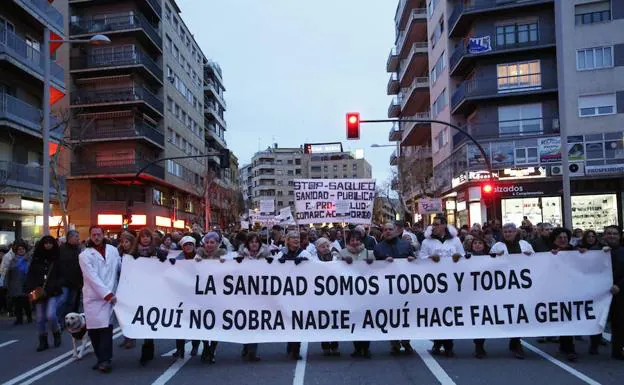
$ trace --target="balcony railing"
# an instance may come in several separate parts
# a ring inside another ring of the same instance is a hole
[[[409,68],[409,65],[413,57],[417,52],[427,54],[428,50],[428,44],[425,42],[417,42],[412,44],[412,47],[407,55],[406,59],[401,60],[400,67],[400,78],[402,79],[406,72]]]
[[[410,16],[407,22],[406,28],[399,34],[396,45],[398,54],[403,50],[403,46],[405,42],[412,22],[418,18],[426,22],[427,18],[427,12],[424,8],[422,9],[412,9]]]
[[[105,89],[100,89],[82,88],[71,93],[71,101],[72,105],[128,102],[143,101],[161,113],[163,112],[163,103],[159,98],[144,87],[125,87]]]
[[[162,8],[159,1],[157,0],[147,0],[147,1],[154,9],[158,15],[161,15],[162,11]]]
[[[473,0],[467,1],[461,0],[455,3],[456,5],[448,20],[449,31],[453,31],[454,28],[461,15],[467,12],[480,11],[484,11],[500,7],[508,7],[516,4],[521,5],[527,5],[529,4],[542,2],[545,0]]]
[[[513,138],[532,137],[559,133],[560,129],[559,117],[542,118],[514,120],[497,121],[478,123],[469,123],[461,127],[477,140],[489,140],[509,138]],[[453,146],[456,147],[470,140],[462,133],[457,132],[453,137]]]
[[[95,15],[88,19],[82,19],[70,24],[70,35],[93,34],[101,34],[118,31],[134,29],[142,29],[154,41],[157,46],[162,47],[162,39],[157,30],[142,14],[138,13],[133,15],[116,16],[104,15]]]
[[[26,7],[32,10],[40,16],[46,20],[53,26],[60,31],[64,31],[63,16],[56,8],[52,6],[48,0],[17,0],[17,2],[22,4]]]
[[[429,89],[429,77],[416,77],[408,87],[401,89],[401,92],[404,96],[402,103],[402,108],[406,104],[410,97],[412,93],[415,89],[420,88]]]
[[[20,188],[31,189],[38,191],[42,191],[43,181],[43,171],[42,167],[22,164],[10,161],[0,161],[0,185],[5,186],[9,185]],[[65,177],[58,175],[59,181],[62,190],[64,190],[65,182]],[[55,191],[56,191],[54,183],[52,181],[52,176],[51,174],[50,187]]]
[[[398,63],[398,57],[396,47],[393,47],[390,52],[388,57],[386,66],[387,72],[392,72],[396,71]]]
[[[96,54],[91,54],[84,56],[71,57],[71,66],[72,70],[90,69],[123,66],[144,65],[156,77],[162,80],[163,74],[163,69],[147,54],[141,51],[124,52],[117,51],[112,46],[110,49]]]
[[[387,86],[387,94],[389,95],[393,95],[398,93],[399,89],[399,85],[400,85],[397,73],[392,73],[389,78]]]
[[[99,139],[109,139],[132,138],[144,137],[156,143],[160,146],[164,146],[164,133],[156,128],[151,126],[144,122],[136,122],[120,119],[118,120],[97,120],[93,123],[89,123],[86,127],[76,126],[71,128],[71,139],[75,141]]]
[[[39,50],[35,49],[31,44],[27,43],[25,39],[11,31],[8,31],[3,24],[0,28],[0,54],[4,53],[16,59],[23,65],[33,70],[42,77],[44,73],[43,64],[43,57]],[[50,62],[50,72],[52,78],[64,84],[64,71],[62,67],[52,60]]]
[[[557,79],[555,73],[548,76],[543,76],[543,73],[531,73],[495,78],[478,78],[465,81],[458,86],[451,99],[451,105],[452,109],[456,108],[463,100],[470,98],[482,98],[490,96],[513,95],[514,93],[556,89],[557,85]]]
[[[403,100],[403,96],[400,94],[394,97],[393,97],[391,102],[388,108],[388,117],[391,118],[396,117],[400,114],[401,106]]]
[[[72,176],[98,175],[103,174],[108,175],[129,174],[133,175],[144,167],[150,162],[138,159],[134,160],[130,159],[131,160],[124,160],[90,161],[75,163],[71,163],[71,172]],[[160,179],[165,179],[165,171],[163,166],[152,164],[142,173],[151,175]]]
[[[41,125],[42,113],[40,109],[6,93],[0,93],[0,117],[5,117],[29,127],[35,130],[40,130]]]
[[[491,51],[484,53],[470,53],[467,46],[463,45],[457,48],[453,53],[449,61],[449,67],[453,70],[463,57],[469,55],[473,57],[494,52],[503,52],[511,50],[551,45],[555,45],[555,33],[554,29],[541,29],[537,31],[538,39],[531,41],[510,43],[498,42],[496,32],[492,31],[489,36],[492,36]]]
[[[420,159],[420,160],[432,157],[432,151],[431,147],[427,146],[406,146],[401,148],[401,157],[408,159]]]

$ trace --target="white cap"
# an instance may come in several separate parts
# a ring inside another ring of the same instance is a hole
[[[185,245],[183,244],[189,243],[193,243],[191,244],[196,245],[196,240],[194,237],[190,236],[184,236],[178,243],[181,247]]]

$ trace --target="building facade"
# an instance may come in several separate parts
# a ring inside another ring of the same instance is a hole
[[[433,27],[427,23],[432,19],[427,13],[427,6],[425,0],[400,0],[395,14],[396,36],[395,43],[388,57],[386,69],[390,74],[387,87],[387,95],[394,95],[388,110],[388,117],[402,119],[429,119],[432,115],[429,101],[430,97],[430,85],[435,84],[435,80],[442,70],[439,63],[431,62],[431,56],[428,49],[428,33]],[[393,182],[393,187],[398,193],[405,206],[411,209],[410,217],[415,211],[418,198],[433,194],[430,188],[433,170],[431,148],[432,128],[431,124],[417,124],[413,122],[398,122],[389,131],[389,141],[397,143],[397,148],[390,157],[390,165],[397,167],[397,176]]]
[[[44,156],[52,156],[60,149],[59,142],[63,139],[64,122],[55,115],[51,116],[51,143],[49,148],[43,150],[41,122],[43,103],[48,103],[53,111],[60,107],[60,101],[66,93],[65,72],[56,55],[62,55],[63,50],[59,51],[54,47],[54,60],[49,59],[51,52],[46,53],[42,50],[44,34],[47,30],[52,39],[66,38],[66,21],[61,11],[48,2],[36,2],[21,0],[3,1],[0,10],[0,244],[7,244],[18,238],[33,240],[42,236],[43,212],[43,174],[42,165]],[[43,90],[44,60],[50,60],[51,78],[50,100],[43,100]],[[64,163],[54,167],[59,177],[61,195],[64,200]],[[50,183],[52,209],[58,210],[57,183]],[[51,225],[59,224],[55,217],[50,220]]]
[[[313,179],[367,179],[372,177],[372,168],[366,159],[360,158],[356,158],[351,152],[336,152],[334,153],[312,154],[305,154],[302,160],[303,169],[302,173],[306,178]]]
[[[492,218],[519,224],[526,215],[533,223],[546,222],[562,225],[562,150],[568,153],[571,180],[573,223],[567,226],[599,229],[608,224],[622,224],[622,176],[624,162],[623,139],[624,86],[622,82],[623,35],[615,31],[621,31],[624,15],[624,4],[619,1],[568,1],[541,0],[468,2],[452,0],[429,0],[427,4],[431,118],[459,126],[475,138],[478,146],[461,133],[443,125],[431,124],[431,145],[435,196],[442,198],[442,206],[449,221],[459,226],[480,223]],[[491,161],[495,190],[487,196],[480,187],[490,178],[484,156]]]

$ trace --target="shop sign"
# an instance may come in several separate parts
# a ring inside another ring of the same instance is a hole
[[[583,136],[574,136],[572,137],[568,137],[568,143],[567,147],[568,153],[568,158],[570,162],[576,162],[585,160],[585,149],[583,143]]]
[[[612,174],[617,174],[624,173],[624,164],[614,164],[610,165],[595,165],[591,166],[585,165],[585,173],[588,175]]]
[[[452,179],[452,188],[457,187],[469,181],[477,181],[490,180],[491,177],[489,171],[469,171],[466,173],[462,173],[457,177]],[[498,177],[498,173],[494,171],[492,173],[492,178],[497,179]]]
[[[0,210],[21,210],[22,207],[21,202],[22,204],[21,196],[19,195],[2,194],[1,196],[0,194]]]
[[[495,194],[502,197],[533,197],[557,195],[560,194],[560,183],[514,183],[512,184],[503,184],[495,186],[494,191]]]
[[[499,168],[510,167],[514,166],[515,162],[514,157],[515,151],[515,147],[513,142],[498,142],[491,144],[491,161],[492,167]]]
[[[456,201],[454,200],[447,200],[445,203],[445,207],[447,211],[454,211],[456,207]]]
[[[460,175],[452,179],[451,183],[451,187],[454,188],[455,188],[467,182],[468,182],[468,178],[466,174],[465,173],[461,173]]]
[[[485,166],[485,161],[481,153],[478,148],[474,145],[468,145],[467,148],[468,165],[470,168],[483,167]],[[487,144],[484,149],[486,151],[486,155],[489,151],[489,148]]]
[[[467,201],[467,190],[462,191],[458,192],[456,198],[457,202],[463,202]]]
[[[424,199],[419,199],[418,204],[418,214],[431,214],[440,213],[442,210],[442,204],[441,199],[437,198],[422,198]]]
[[[472,37],[468,39],[467,49],[468,53],[473,54],[477,54],[492,51],[491,44],[491,38],[488,34],[488,36],[476,37]]]
[[[561,163],[561,137],[550,137],[548,138],[542,138],[538,139],[538,147],[540,163]]]
[[[541,178],[546,177],[546,169],[543,167],[529,167],[525,168],[510,168],[499,171],[499,179],[503,180],[518,179]]]

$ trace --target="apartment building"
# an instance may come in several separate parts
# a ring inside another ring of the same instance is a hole
[[[58,100],[66,94],[65,71],[57,61],[50,59],[50,54],[42,51],[43,34],[48,32],[53,39],[65,38],[65,17],[49,1],[8,0],[2,2],[0,9],[0,244],[7,244],[18,238],[33,240],[42,235],[43,213],[43,172],[42,167],[43,157],[53,154],[59,149],[58,145],[63,136],[63,128],[55,115],[51,117],[52,130],[50,147],[43,150],[42,135],[42,113],[43,103],[49,103],[52,109],[56,109]],[[43,100],[44,60],[50,60],[51,75],[50,100]],[[57,209],[57,192],[51,183],[51,201],[53,209]],[[59,169],[59,174],[64,174],[64,170]],[[49,223],[55,224],[54,217]],[[56,55],[56,46],[52,54]]]
[[[489,175],[482,151],[464,135],[443,125],[432,125],[432,147],[436,195],[442,198],[448,221],[459,226],[485,222],[489,217],[519,224],[526,215],[533,223],[548,222],[558,226],[562,223],[561,182],[561,159],[562,141],[571,161],[573,212],[590,207],[594,210],[574,217],[573,227],[600,228],[607,224],[621,223],[621,184],[617,176],[622,138],[621,111],[618,101],[622,88],[618,73],[618,46],[621,42],[622,1],[588,1],[558,2],[551,0],[494,1],[486,0],[473,2],[433,0],[428,2],[429,28],[429,63],[445,62],[443,69],[431,86],[430,100],[433,118],[457,125],[473,136],[483,149],[492,166],[496,187],[492,198],[482,195],[480,186]],[[595,175],[614,178],[609,181],[596,181]],[[569,138],[561,140],[561,129],[565,126]],[[607,215],[602,215],[600,209],[611,207]]]
[[[356,158],[351,152],[328,152],[330,153],[312,154],[304,154],[302,161],[303,170],[302,173],[306,178],[313,179],[364,179],[372,177],[372,168],[369,162],[365,159],[361,158]]]
[[[425,0],[402,0],[398,2],[395,15],[396,39],[388,57],[386,69],[390,74],[387,87],[387,95],[394,95],[388,109],[388,117],[402,119],[427,119],[431,118],[430,105],[430,86],[442,70],[436,62],[431,63],[428,47],[429,31],[431,31],[428,21],[431,15],[427,15],[427,5]],[[432,128],[430,124],[417,124],[413,122],[398,122],[389,131],[389,141],[398,142],[397,149],[390,157],[390,165],[397,166],[399,176],[393,185],[406,205],[414,212],[418,198],[430,193],[429,185],[432,177],[431,142]]]

